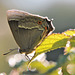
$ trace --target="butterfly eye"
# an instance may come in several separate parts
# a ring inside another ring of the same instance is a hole
[[[38,21],[38,24],[42,25],[42,21]]]

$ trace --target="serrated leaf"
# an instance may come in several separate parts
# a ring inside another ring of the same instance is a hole
[[[75,35],[75,29],[71,29],[64,32],[64,33],[71,36]]]
[[[54,33],[46,37],[42,43],[37,47],[34,55],[30,61],[29,62],[29,66],[31,62],[37,55],[38,55],[42,53],[44,53],[55,49],[65,47],[68,39],[70,38],[70,36],[66,36],[68,35],[57,33],[59,34],[56,33]]]
[[[71,37],[64,34],[58,34],[60,33],[56,34],[58,33],[54,33],[46,37],[42,43],[41,42],[40,46],[37,47],[35,53],[33,57],[29,63],[38,55],[42,53],[44,53],[55,49],[65,47],[68,39]]]
[[[41,44],[41,45],[36,48],[36,54],[38,54],[49,51],[53,50],[58,48],[65,47],[67,42],[68,38],[70,38],[70,36],[67,36],[63,34],[52,34],[47,37],[46,38]]]

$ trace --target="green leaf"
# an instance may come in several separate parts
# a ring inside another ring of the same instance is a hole
[[[71,36],[75,35],[75,29],[70,29],[64,32],[64,33]]]
[[[75,36],[72,36],[70,39],[70,43],[71,47],[75,47]]]
[[[56,33],[52,34],[47,37],[46,38],[41,44],[41,45],[36,48],[36,55],[41,53],[53,50],[58,48],[65,47],[68,39],[71,37],[69,36],[67,36],[63,34],[54,34]]]
[[[31,63],[31,68],[35,69],[36,67],[36,70],[40,73],[37,75],[42,74],[44,75],[45,71],[46,73],[47,71],[55,66],[55,64],[51,64],[47,66],[44,66],[41,62],[35,61]],[[59,69],[55,70],[51,73],[45,74],[48,75],[58,75],[58,71],[60,70],[57,70]]]

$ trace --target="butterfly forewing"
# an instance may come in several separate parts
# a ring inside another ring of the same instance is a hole
[[[18,14],[15,14],[15,12],[13,12],[15,16],[12,15],[12,12],[11,13],[10,12],[8,12],[8,22],[10,27],[13,35],[18,45],[18,44],[21,50],[23,50],[24,48],[25,52],[31,52],[35,46],[38,44],[39,41],[39,42],[42,36],[43,30],[39,30],[36,25],[36,27],[32,27],[35,25],[32,21],[31,24],[33,25],[31,26],[32,28],[24,28],[27,27],[26,21],[28,23],[26,20],[28,18],[26,17],[26,19],[25,19],[25,17],[26,15],[24,15],[24,19],[22,15],[21,16],[19,15],[20,17],[17,17],[18,16]],[[9,13],[10,13],[10,16],[9,16]],[[24,21],[22,22],[22,20]],[[26,27],[25,24],[26,24]],[[19,27],[20,24],[20,27]],[[22,13],[23,14],[23,13]],[[22,18],[21,18],[22,17]],[[25,20],[24,20],[25,19]],[[22,22],[22,23],[21,22]],[[30,24],[30,23],[29,23]],[[21,27],[22,26],[22,27]]]

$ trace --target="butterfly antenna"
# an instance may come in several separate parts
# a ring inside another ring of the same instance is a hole
[[[5,55],[6,55],[10,53],[15,50],[18,50],[18,48],[14,48],[16,49],[10,49],[10,51],[6,53],[2,54]]]

